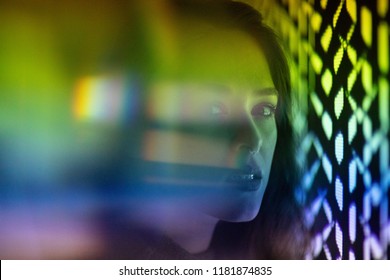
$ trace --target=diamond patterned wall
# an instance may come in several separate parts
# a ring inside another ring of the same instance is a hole
[[[389,135],[389,71],[390,9],[388,0],[342,0],[336,1],[318,0],[260,1],[247,1],[262,11],[266,21],[278,31],[291,55],[291,63],[293,86],[298,96],[297,117],[296,127],[303,137],[299,159],[305,160],[306,172],[302,182],[307,209],[307,221],[314,234],[311,251],[307,253],[309,258],[326,259],[386,259],[390,257],[390,217],[389,202],[390,198]]]

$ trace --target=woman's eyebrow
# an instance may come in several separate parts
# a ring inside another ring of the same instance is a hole
[[[263,96],[275,95],[278,96],[279,94],[279,92],[275,89],[277,88],[270,87],[269,88],[265,88],[261,89],[255,91],[256,94]]]

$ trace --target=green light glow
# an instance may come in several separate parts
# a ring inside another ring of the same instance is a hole
[[[362,66],[361,76],[362,78],[362,82],[364,89],[367,93],[371,93],[372,89],[373,91],[372,73],[372,67],[370,63],[366,61],[365,60]]]
[[[333,32],[331,26],[328,26],[323,34],[322,33],[321,40],[321,44],[325,52],[327,52],[330,44]]]
[[[389,33],[388,24],[384,22],[383,22],[379,24],[378,29],[378,64],[380,69],[382,73],[387,73],[389,70]]]
[[[310,96],[311,100],[312,103],[314,108],[317,115],[317,116],[321,116],[323,111],[323,106],[321,102],[316,93],[312,92]]]
[[[337,75],[337,73],[339,68],[343,57],[344,51],[343,47],[341,45],[334,57],[333,62],[334,70]]]
[[[347,0],[346,5],[347,10],[352,19],[354,23],[357,21],[357,10],[356,1],[354,0]]]
[[[340,3],[337,9],[334,14],[333,19],[333,27],[335,28],[337,24],[337,22],[339,18],[344,2],[345,1],[340,1]]]
[[[356,135],[357,131],[357,120],[355,115],[352,115],[349,120],[348,123],[348,143],[351,144]]]
[[[372,123],[370,118],[366,117],[363,120],[363,134],[365,138],[367,141],[371,140],[372,136]]]
[[[389,1],[387,0],[378,0],[377,3],[377,10],[378,14],[382,17],[385,17],[388,11],[389,3]]]
[[[321,26],[322,20],[322,18],[320,14],[315,12],[314,13],[311,18],[311,25],[314,31],[317,32],[318,32]]]
[[[323,64],[322,59],[316,53],[312,53],[310,57],[313,68],[316,73],[316,74],[320,74]]]
[[[389,91],[389,81],[385,78],[380,78],[379,83],[379,116],[382,130],[386,133],[388,133],[389,127],[389,98],[390,100]]]
[[[339,132],[336,137],[335,140],[335,156],[339,165],[340,165],[343,159],[344,155],[344,141],[343,134],[340,132]]]
[[[343,88],[341,88],[338,93],[336,97],[335,96],[334,105],[334,109],[336,118],[339,119],[343,109],[344,105],[344,92]]]
[[[333,127],[332,120],[329,114],[325,111],[322,117],[322,124],[324,132],[328,140],[330,140],[333,132]]]
[[[372,16],[371,12],[368,8],[363,6],[361,9],[361,22],[363,23],[365,23],[360,25],[361,27],[361,31],[362,37],[364,41],[367,46],[371,47],[372,43]]]
[[[322,74],[321,83],[323,88],[327,96],[329,96],[330,91],[332,87],[333,81],[333,77],[329,69],[326,69],[323,75]]]
[[[348,92],[352,92],[351,91],[354,85],[357,78],[358,71],[355,69],[357,68],[353,69],[350,73],[348,77]]]
[[[350,60],[352,64],[352,65],[356,65],[357,61],[357,55],[356,51],[352,46],[348,46],[347,49],[347,53]]]

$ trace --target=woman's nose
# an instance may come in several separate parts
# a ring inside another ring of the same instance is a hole
[[[255,155],[259,153],[260,149],[261,149],[262,141],[252,125],[250,118],[246,125],[242,124],[237,131],[235,135],[234,139],[232,143],[232,148],[234,156],[234,167],[241,169],[253,169],[254,167],[251,162],[251,160]]]
[[[240,129],[237,133],[238,134],[236,137],[235,142],[235,146],[238,148],[236,149],[245,150],[251,153],[258,153],[261,147],[261,140],[252,126],[245,126]]]
[[[262,143],[261,136],[256,129],[255,123],[253,117],[248,109],[244,107],[240,112],[240,125],[238,129],[235,141],[237,146],[241,149],[248,149],[250,152],[255,153],[259,152]]]

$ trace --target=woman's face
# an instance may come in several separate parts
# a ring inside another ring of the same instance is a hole
[[[199,210],[226,221],[249,221],[257,215],[268,182],[272,160],[277,138],[277,130],[274,112],[278,102],[278,94],[272,81],[268,65],[261,49],[250,36],[238,30],[217,29],[206,24],[197,23],[177,32],[173,45],[174,53],[162,53],[161,64],[155,68],[155,74],[150,85],[147,100],[147,115],[150,125],[145,134],[143,157],[147,161],[165,163],[168,167],[163,177],[149,179],[187,190],[185,201]]]

